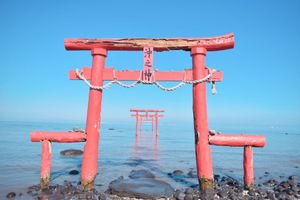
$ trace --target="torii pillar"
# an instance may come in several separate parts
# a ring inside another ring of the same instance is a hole
[[[83,159],[82,163],[81,178],[82,184],[86,190],[93,188],[94,181],[96,177],[98,169],[98,154],[99,140],[100,118],[102,98],[102,90],[98,90],[90,88],[89,93],[88,108],[87,112],[86,129],[87,134],[86,137],[86,143],[84,147]],[[91,73],[91,84],[99,86],[103,86],[103,73],[104,69],[105,59],[107,55],[107,50],[103,48],[94,48],[91,52],[93,59]]]
[[[211,154],[208,137],[209,136],[208,125],[207,107],[206,98],[206,81],[201,83],[197,83],[193,85],[193,105],[194,125],[195,141],[196,163],[198,175],[199,182],[201,191],[208,192],[213,190],[214,185],[213,178],[212,161]],[[194,80],[198,80],[205,76],[205,58],[207,50],[202,47],[192,47],[191,51],[193,70],[193,76]]]

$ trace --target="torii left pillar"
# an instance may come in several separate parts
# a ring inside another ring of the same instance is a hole
[[[195,141],[196,163],[198,175],[198,179],[200,184],[201,192],[208,196],[212,193],[214,185],[213,184],[213,178],[212,161],[211,154],[208,137],[209,137],[208,124],[207,108],[206,97],[206,81],[201,83],[197,83],[193,85],[193,107],[194,123]],[[193,47],[191,50],[192,61],[193,65],[193,79],[198,80],[205,77],[205,58],[207,50],[202,47]],[[209,196],[207,199],[211,199]]]
[[[82,169],[81,180],[83,187],[87,190],[94,188],[94,181],[96,177],[97,173],[98,165],[98,152],[99,140],[100,118],[102,98],[102,90],[98,90],[90,88],[87,114],[86,127],[86,132],[87,134],[86,139],[86,143],[84,149],[83,159],[82,164]],[[103,48],[93,48],[91,52],[93,59],[92,67],[91,72],[91,84],[97,86],[103,86],[103,73],[105,61],[107,54],[107,50]]]

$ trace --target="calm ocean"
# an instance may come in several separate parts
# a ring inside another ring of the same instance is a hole
[[[197,179],[187,178],[185,182],[176,182],[166,175],[170,172],[179,169],[186,173],[195,169],[194,140],[193,124],[182,125],[161,123],[158,139],[152,132],[151,126],[146,124],[144,125],[142,134],[137,138],[135,136],[135,121],[130,123],[116,124],[103,123],[101,129],[101,138],[99,152],[99,174],[96,180],[96,189],[100,191],[105,191],[109,182],[121,176],[126,177],[132,169],[147,169],[153,172],[158,178],[166,181],[174,187],[182,188],[198,182]],[[83,128],[84,124],[66,123],[0,122],[0,195],[0,199],[3,199],[7,193],[12,191],[26,193],[26,188],[39,182],[40,163],[41,153],[41,144],[30,142],[29,133],[34,130],[47,130],[60,131],[70,130],[75,127]],[[291,133],[272,129],[268,130],[256,130],[240,129],[243,131],[251,133],[263,133],[267,139],[267,145],[263,148],[254,148],[254,165],[255,169],[256,183],[260,183],[268,178],[273,177],[277,179],[281,176],[288,176],[293,175],[300,176],[300,132],[295,132]],[[72,176],[68,174],[69,171],[75,169],[80,171],[81,163],[81,157],[73,158],[68,158],[60,156],[60,151],[71,148],[83,149],[84,143],[66,144],[53,143],[52,148],[52,183],[63,183],[64,180],[69,180],[76,184],[80,180],[80,175]],[[217,174],[230,176],[242,181],[243,177],[243,168],[242,164],[243,154],[243,148],[219,147],[214,146],[212,149],[214,173]],[[239,129],[225,130],[219,130],[225,133],[241,133]],[[271,175],[264,175],[268,171]],[[22,199],[27,197],[23,195]]]

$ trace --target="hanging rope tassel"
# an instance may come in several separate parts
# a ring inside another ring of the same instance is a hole
[[[212,85],[212,93],[213,95],[217,94],[217,91],[215,82],[213,80]]]

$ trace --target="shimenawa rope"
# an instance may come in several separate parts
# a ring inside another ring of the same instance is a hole
[[[209,70],[209,74],[203,78],[198,80],[188,81],[186,80],[185,75],[186,75],[184,72],[184,77],[182,81],[178,84],[172,87],[165,87],[155,80],[154,81],[143,81],[142,78],[142,71],[140,71],[140,74],[139,79],[130,84],[126,84],[118,80],[115,74],[115,70],[113,70],[113,80],[107,83],[102,86],[96,86],[91,84],[84,76],[82,71],[78,69],[76,69],[76,75],[87,84],[90,88],[98,90],[101,90],[109,88],[112,84],[117,84],[125,88],[131,88],[136,86],[141,83],[144,84],[153,84],[157,86],[159,88],[165,91],[173,91],[178,89],[184,85],[187,84],[195,84],[204,82],[209,80],[216,71],[215,69],[211,69]],[[216,94],[217,93],[216,86],[214,81],[212,81],[212,94]],[[154,78],[155,79],[155,75]]]

